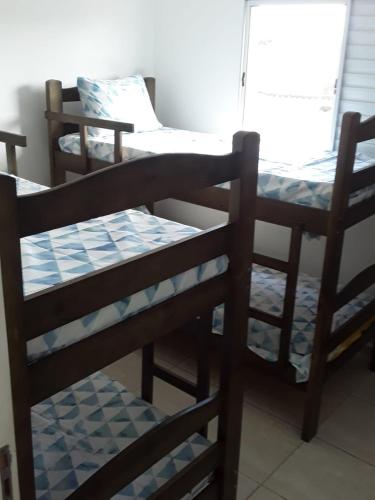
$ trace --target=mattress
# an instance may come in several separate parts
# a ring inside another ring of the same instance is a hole
[[[307,382],[309,375],[315,330],[320,286],[320,280],[302,273],[299,276],[296,297],[296,301],[289,353],[289,361],[296,370],[296,382]],[[286,281],[286,275],[278,271],[257,265],[253,265],[250,305],[265,312],[278,316],[282,315]],[[276,362],[278,358],[280,337],[280,329],[250,317],[249,321],[247,342],[249,349],[267,361]],[[333,324],[333,331],[351,318],[373,299],[365,294],[361,294],[348,304],[335,313]],[[214,319],[214,332],[221,335],[223,331],[224,307],[220,306],[215,310]],[[344,346],[340,346],[332,352],[329,359],[333,359],[349,346],[350,342]],[[353,341],[362,333],[354,332]]]
[[[98,372],[66,389],[32,408],[32,429],[35,479],[37,500],[62,500],[66,498],[100,468],[145,433],[162,421],[165,417],[159,410],[128,392],[121,384],[110,379],[102,373]],[[143,499],[148,497],[208,448],[210,443],[199,434],[194,434],[111,499],[115,500]],[[206,480],[195,488],[184,500],[192,499],[209,480]]]
[[[32,294],[113,264],[120,262],[198,233],[199,229],[156,217],[138,210],[128,210],[21,239],[24,296]],[[228,260],[225,255],[188,270],[176,276],[149,287],[119,301],[47,333],[28,342],[27,346],[28,360],[32,362],[85,338],[189,289],[226,271]],[[39,191],[46,188],[25,180],[17,179],[18,192],[23,194]]]
[[[330,208],[337,158],[337,152],[323,152],[313,157],[304,157],[295,155],[285,161],[278,161],[276,153],[270,154],[266,151],[261,153],[259,162],[258,195],[264,197],[326,210]],[[140,133],[123,133],[123,157],[125,161],[155,154],[184,152],[205,154],[222,155],[231,152],[231,141],[215,135],[174,129],[164,127],[156,131]],[[114,163],[113,135],[108,134],[97,137],[90,137],[88,144],[88,154],[92,158]],[[59,145],[62,151],[73,154],[80,155],[80,142],[79,133],[64,136],[59,139]],[[375,194],[375,185],[352,194],[350,204],[357,203]],[[357,171],[371,166],[375,162],[363,154],[357,154],[354,170]],[[225,184],[220,187],[228,188],[230,184]]]

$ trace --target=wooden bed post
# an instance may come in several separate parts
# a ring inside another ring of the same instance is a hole
[[[31,421],[29,402],[29,379],[27,370],[25,332],[25,326],[22,321],[23,299],[23,285],[17,208],[16,201],[16,182],[12,177],[2,176],[0,180],[0,196],[2,203],[0,214],[0,231],[2,235],[7,234],[6,238],[0,237],[0,253],[2,277],[4,294],[4,301],[11,379],[16,447],[21,500],[35,500],[33,464]]]
[[[64,135],[64,127],[62,123],[48,119],[48,139],[49,145],[50,169],[51,185],[55,186],[66,182],[66,175],[65,171],[58,171],[55,162],[55,156],[56,144],[59,138]],[[59,113],[63,113],[62,84],[60,80],[48,80],[46,83],[46,101],[47,111]]]
[[[240,164],[241,172],[240,179],[233,182],[230,194],[229,213],[229,221],[235,224],[231,242],[231,248],[229,256],[231,273],[230,298],[225,306],[224,333],[223,337],[220,382],[220,389],[223,396],[223,407],[219,419],[218,438],[224,448],[223,452],[224,460],[218,471],[218,476],[221,480],[219,498],[223,500],[235,500],[237,488],[241,433],[243,396],[243,364],[247,342],[248,310],[250,294],[250,287],[249,270],[252,264],[256,196],[257,186],[257,169],[259,154],[259,135],[255,133],[247,134],[237,133],[233,141],[233,151],[244,151]]]
[[[318,427],[323,386],[329,351],[328,343],[331,332],[333,318],[335,311],[335,305],[345,232],[345,213],[348,207],[351,185],[351,180],[357,145],[357,132],[361,118],[360,113],[345,113],[343,121],[338,156],[336,175],[332,200],[332,205],[328,223],[328,231],[322,276],[311,365],[306,402],[302,434],[302,439],[308,442],[315,436]]]

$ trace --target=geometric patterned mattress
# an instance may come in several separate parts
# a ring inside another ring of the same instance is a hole
[[[337,156],[337,152],[323,152],[313,157],[295,157],[288,160],[271,159],[266,152],[260,156],[258,174],[258,195],[260,196],[327,210],[330,206],[335,175]],[[221,155],[231,152],[231,142],[213,134],[194,132],[164,127],[155,131],[139,133],[123,133],[123,150],[124,160],[164,153],[176,153],[180,152]],[[114,161],[113,134],[104,134],[94,137],[90,136],[88,143],[88,153],[90,157],[110,162]],[[59,146],[62,151],[73,154],[81,154],[79,133],[67,135],[59,138]],[[351,204],[359,202],[375,193],[375,185],[351,195]],[[360,170],[373,165],[374,161],[362,154],[357,154],[354,171]],[[226,188],[228,184],[220,186]]]
[[[289,361],[296,369],[296,382],[304,382],[308,380],[310,367],[320,286],[320,280],[301,273],[298,280],[294,318],[289,353]],[[265,312],[278,316],[282,315],[286,275],[278,271],[260,266],[255,264],[253,267],[250,305]],[[276,327],[250,317],[248,328],[248,348],[258,355],[267,360],[273,362],[277,361],[279,348],[280,334],[280,329]],[[349,303],[336,312],[333,323],[333,330],[340,326],[370,302],[372,298],[365,294],[361,294]],[[214,320],[214,333],[222,333],[224,311],[223,305],[215,309]],[[339,353],[340,349],[332,353],[330,358],[333,359]]]
[[[75,384],[32,408],[32,421],[34,468],[37,500],[64,500],[94,473],[143,434],[162,421],[165,417],[159,410],[128,392],[120,383],[113,381],[101,372],[97,373]],[[146,498],[208,448],[210,443],[199,434],[194,434],[112,498],[114,500],[136,500]],[[191,494],[184,496],[185,500],[193,498],[208,480],[195,487]]]
[[[21,239],[24,294],[28,295],[149,251],[198,233],[199,229],[156,217],[138,210],[128,210]],[[29,362],[33,362],[60,349],[68,346],[95,333],[189,289],[226,271],[228,260],[226,256],[221,256],[133,294],[90,314],[62,326],[28,342],[27,347]],[[18,179],[19,194],[39,190],[40,186]]]

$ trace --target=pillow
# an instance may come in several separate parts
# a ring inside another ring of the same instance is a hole
[[[143,77],[139,75],[135,75],[123,79],[107,80],[94,80],[89,78],[81,77],[77,78],[77,85],[85,116],[95,118],[105,119],[130,123],[134,124],[134,132],[138,132],[153,131],[162,127],[155,114],[151,102]],[[90,127],[88,132],[92,135],[99,135],[110,134],[109,130]]]

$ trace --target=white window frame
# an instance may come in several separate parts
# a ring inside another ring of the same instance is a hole
[[[327,4],[326,0],[245,0],[242,56],[241,67],[240,89],[239,93],[240,109],[239,113],[241,122],[241,129],[244,125],[246,104],[246,80],[248,76],[248,60],[250,33],[251,15],[251,8],[263,5],[271,5],[316,4]],[[346,5],[346,16],[344,30],[342,47],[340,56],[338,77],[337,79],[333,113],[332,114],[331,138],[330,143],[333,150],[336,141],[337,127],[343,83],[344,68],[347,52],[350,20],[352,8],[352,0],[329,0],[329,3]]]

